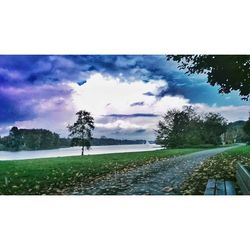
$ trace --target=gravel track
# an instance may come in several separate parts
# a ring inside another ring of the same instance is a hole
[[[180,189],[181,185],[186,178],[208,158],[237,146],[228,147],[205,150],[181,156],[175,157],[139,167],[135,169],[132,169],[122,174],[114,174],[101,180],[94,182],[90,187],[84,187],[73,192],[73,194],[86,195],[142,195],[146,194],[153,195],[176,195],[180,194]]]

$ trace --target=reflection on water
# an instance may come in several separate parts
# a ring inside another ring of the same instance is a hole
[[[12,152],[0,151],[0,160],[13,160],[26,159],[45,158],[52,157],[73,156],[80,155],[81,153],[81,148],[79,147],[72,147],[68,148],[64,148],[48,150],[26,151]],[[94,146],[89,150],[85,150],[85,155],[106,154],[111,153],[130,152],[151,151],[160,149],[162,148],[158,145],[154,144],[137,144],[133,145],[122,145],[100,146]]]

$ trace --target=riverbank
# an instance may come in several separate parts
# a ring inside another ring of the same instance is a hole
[[[144,152],[122,153],[96,155],[64,157],[26,160],[10,161],[0,161],[0,194],[17,194],[21,195],[32,194],[64,194],[65,190],[73,189],[77,186],[83,183],[90,184],[94,181],[105,176],[115,171],[122,172],[147,164],[177,156],[191,153],[203,150],[198,148],[188,148],[186,149],[164,149],[153,151]]]
[[[238,161],[246,163],[250,166],[250,145],[246,145],[248,146],[243,146],[229,150],[223,153],[209,159],[204,162],[200,168],[196,169],[188,179],[184,183],[182,187],[182,194],[199,195],[203,195],[205,190],[208,179],[223,179],[227,180],[236,181],[236,162]]]

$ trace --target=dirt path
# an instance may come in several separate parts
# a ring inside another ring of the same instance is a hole
[[[91,187],[86,187],[76,191],[72,194],[93,195],[139,195],[146,194],[157,195],[176,194],[180,194],[180,187],[184,180],[192,173],[194,169],[200,166],[202,162],[210,157],[234,147],[226,147],[224,148],[219,148],[206,150],[172,158],[143,166],[130,170],[124,174],[115,174],[97,182],[92,183]]]

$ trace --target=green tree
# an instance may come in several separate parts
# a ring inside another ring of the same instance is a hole
[[[230,143],[239,142],[246,142],[248,141],[248,137],[243,128],[245,127],[246,121],[235,121],[237,122],[232,122],[227,125],[227,129],[225,134],[224,135],[225,143],[230,144]]]
[[[243,128],[244,132],[248,135],[248,144],[250,141],[250,116],[247,122],[246,122]]]
[[[212,144],[217,145],[221,143],[221,136],[226,130],[226,121],[220,114],[210,113],[206,114],[202,117],[190,106],[185,106],[182,111],[176,110],[169,110],[158,123],[158,128],[156,131],[157,135],[156,142],[161,145],[172,148],[193,146],[201,144]]]
[[[209,84],[213,86],[218,85],[220,88],[218,93],[228,93],[234,90],[239,90],[239,93],[242,97],[242,99],[248,99],[250,95],[250,55],[169,55],[166,59],[176,61],[179,65],[180,69],[186,70],[186,73],[191,74],[207,74],[208,78],[207,80]]]
[[[221,144],[221,135],[226,132],[227,127],[227,123],[224,117],[223,117],[219,114],[209,112],[211,113],[205,114],[203,125],[203,137],[204,143],[209,144],[217,145]]]
[[[20,132],[17,127],[12,127],[10,131],[9,130],[8,146],[9,147],[13,150],[16,151],[18,151],[22,143],[22,138]]]
[[[5,149],[4,141],[3,137],[2,139],[0,135],[0,151]]]
[[[168,147],[175,148],[173,147],[192,145],[196,145],[201,143],[201,138],[199,126],[201,121],[199,116],[191,106],[186,106],[182,111],[176,110],[170,110],[164,115],[162,120],[158,124],[158,129],[156,130],[157,136],[156,140],[158,144]]]
[[[90,148],[90,142],[92,138],[92,130],[94,130],[94,119],[89,112],[85,111],[86,110],[81,110],[76,113],[77,116],[77,120],[73,125],[69,125],[68,127],[69,133],[70,131],[69,137],[73,138],[73,139],[78,145],[82,147],[82,151],[81,155],[84,155],[84,147]]]

